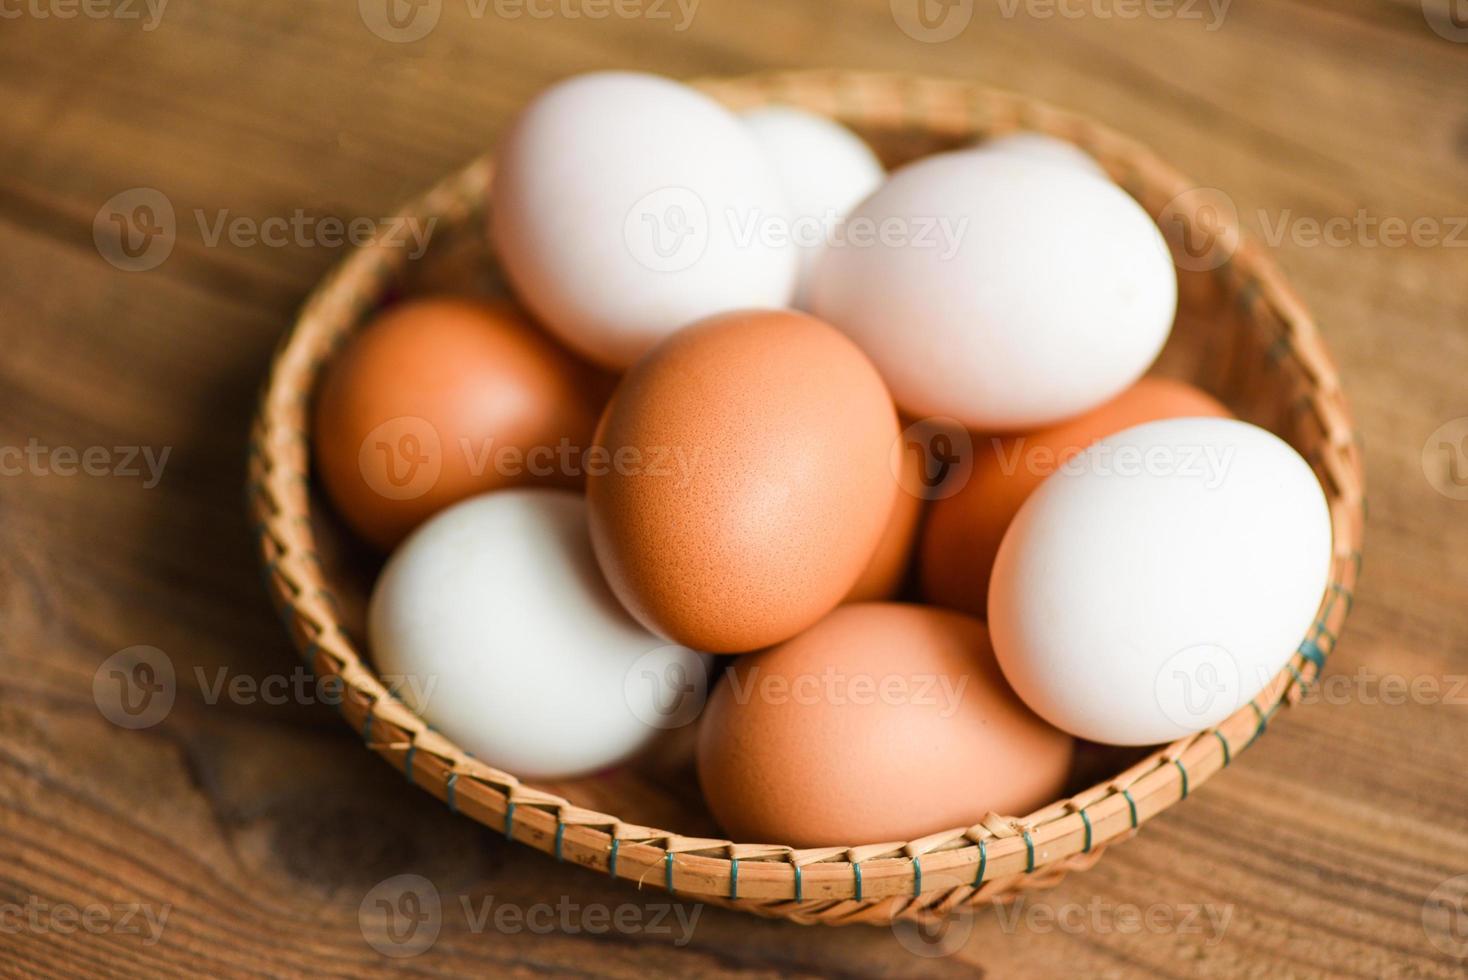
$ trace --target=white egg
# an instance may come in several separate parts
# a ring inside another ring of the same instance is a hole
[[[1196,418],[1151,422],[1103,439],[1052,474],[1026,502],[1004,536],[993,571],[987,612],[995,652],[1011,686],[1034,711],[1061,729],[1096,742],[1134,746],[1169,741],[1217,724],[1252,699],[1282,669],[1307,636],[1328,583],[1332,540],[1330,514],[1322,489],[1309,465],[1290,446],[1268,431],[1237,420]]]
[[[886,172],[873,152],[855,133],[829,118],[800,110],[776,106],[749,111],[743,117],[776,169],[791,216],[793,237],[800,252],[801,271],[794,304],[804,309],[808,282],[816,260],[828,241],[840,234],[840,222],[859,203],[880,185]]]
[[[1037,168],[1008,154],[961,151],[928,157],[898,170],[850,215],[846,227],[852,244],[827,250],[817,267],[811,290],[811,311],[846,332],[868,353],[884,376],[899,406],[914,417],[951,417],[977,430],[1011,430],[1045,425],[1084,412],[1120,393],[1142,375],[1166,342],[1176,311],[1178,279],[1163,236],[1146,212],[1117,186],[1076,168]]]
[[[498,149],[491,193],[491,232],[498,256],[518,294],[549,330],[579,352],[612,368],[626,367],[663,336],[694,320],[735,308],[788,306],[795,288],[798,256],[787,232],[788,214],[774,169],[739,118],[696,90],[661,77],[626,72],[603,72],[578,76],[547,89],[525,108]]]
[[[591,550],[583,498],[565,490],[519,489],[489,492],[442,511],[410,536],[391,557],[374,589],[369,611],[369,638],[373,657],[386,685],[432,725],[481,760],[523,778],[553,778],[583,775],[621,762],[650,742],[666,724],[677,698],[706,689],[706,657],[668,643],[639,627],[616,601],[601,577]]]
[[[1078,146],[1065,140],[1044,133],[1032,131],[1019,131],[987,140],[971,148],[974,152],[1006,154],[1035,162],[1051,163],[1063,166],[1073,167],[1109,180],[1109,176],[1096,160]]]

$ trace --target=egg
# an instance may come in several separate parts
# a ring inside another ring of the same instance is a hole
[[[427,517],[458,500],[497,487],[520,484],[580,485],[579,455],[588,445],[612,381],[551,343],[509,303],[450,298],[415,299],[387,310],[365,327],[326,367],[313,410],[315,472],[336,509],[355,533],[387,551]]]
[[[743,311],[710,318],[671,335],[626,374],[603,418],[594,444],[605,464],[587,471],[592,544],[611,588],[639,623],[673,641],[713,653],[745,652],[781,641],[808,627],[841,601],[862,575],[889,521],[897,488],[887,461],[898,427],[890,397],[870,361],[841,332],[813,318],[789,311]]]
[[[835,121],[816,114],[781,106],[752,110],[742,116],[775,169],[789,209],[795,241],[800,253],[800,270],[794,303],[803,307],[809,280],[816,260],[828,242],[840,234],[840,224],[847,214],[882,182],[885,172],[875,154],[857,135]]]
[[[1036,131],[1018,131],[984,141],[971,149],[978,152],[1004,154],[1036,163],[1051,164],[1075,168],[1109,180],[1109,176],[1094,158],[1078,146],[1065,140]]]
[[[391,557],[374,588],[369,609],[368,635],[372,654],[384,682],[414,711],[476,758],[523,778],[568,778],[615,766],[649,744],[663,729],[669,699],[702,686],[708,663],[699,653],[666,644],[631,621],[602,581],[591,553],[583,498],[571,492],[544,487],[493,491],[456,504],[419,528]]]
[[[1003,538],[991,577],[988,618],[996,654],[1009,683],[1030,707],[1053,724],[1079,737],[1120,746],[1166,742],[1217,724],[1258,694],[1295,652],[1311,626],[1326,587],[1331,559],[1331,520],[1323,491],[1309,465],[1287,444],[1266,430],[1232,419],[1192,418],[1149,422],[1100,440],[1039,486],[1020,509]]]
[[[1048,425],[1096,407],[1137,381],[1167,340],[1176,311],[1177,279],[1165,241],[1147,213],[1118,187],[1078,168],[1036,167],[1009,154],[960,151],[923,158],[898,170],[853,212],[846,224],[883,230],[864,247],[829,248],[817,265],[811,291],[811,311],[846,332],[873,358],[902,410],[913,417],[948,417],[979,431],[1005,431]]]
[[[701,719],[697,752],[699,781],[712,814],[732,839],[781,843],[797,847],[839,846],[910,839],[979,822],[991,811],[1020,817],[1056,799],[1065,784],[1073,752],[1073,740],[1034,716],[1006,685],[995,662],[984,627],[974,619],[952,611],[904,604],[867,603],[842,606],[802,634],[769,650],[738,659],[719,683]]]
[[[915,489],[920,487],[921,458],[913,452],[901,453],[900,468],[895,475],[898,485],[890,515],[877,547],[860,577],[843,601],[848,602],[876,601],[893,598],[902,589],[917,540],[918,529],[922,520],[924,499]]]
[[[919,558],[922,593],[927,600],[985,618],[990,572],[1005,530],[1024,501],[1044,479],[1061,468],[1068,460],[1099,439],[1145,422],[1178,417],[1229,417],[1229,411],[1213,397],[1185,382],[1148,376],[1102,406],[1078,418],[1026,435],[974,439],[976,456],[970,478],[955,494],[934,502],[924,529]]]
[[[796,283],[798,255],[788,233],[789,218],[776,173],[751,132],[734,114],[692,88],[656,76],[627,72],[599,72],[573,77],[542,92],[522,112],[499,146],[491,191],[491,235],[500,261],[519,296],[551,332],[585,356],[613,368],[626,367],[662,337],[692,320],[736,308],[789,305]]]

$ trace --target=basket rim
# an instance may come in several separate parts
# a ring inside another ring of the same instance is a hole
[[[1310,314],[1266,254],[1241,232],[1238,247],[1216,273],[1246,315],[1275,321],[1282,356],[1310,383],[1298,409],[1311,415],[1324,445],[1309,455],[1332,511],[1333,545],[1330,579],[1311,630],[1289,662],[1252,701],[1218,725],[1161,747],[1113,778],[1023,816],[990,814],[981,822],[908,841],[804,849],[680,835],[577,806],[469,756],[392,696],[340,625],[310,524],[308,403],[313,380],[331,351],[312,332],[353,329],[407,262],[401,251],[376,242],[351,251],[314,289],[276,350],[251,431],[247,493],[268,588],[304,661],[318,676],[335,675],[343,681],[341,712],[368,746],[455,811],[563,860],[691,898],[809,922],[886,921],[888,917],[940,915],[960,904],[1054,882],[1072,867],[1090,866],[1107,845],[1132,836],[1142,823],[1185,798],[1257,739],[1280,706],[1298,702],[1336,644],[1354,600],[1364,523],[1363,473],[1357,437],[1337,373]],[[1147,148],[1101,124],[1029,97],[964,80],[875,72],[810,70],[702,79],[692,83],[736,109],[780,101],[864,125],[920,126],[937,135],[964,138],[1028,128],[1070,140],[1090,152],[1132,196],[1167,193],[1169,199],[1195,186]],[[454,223],[472,220],[484,203],[491,167],[487,153],[403,208],[398,216]]]

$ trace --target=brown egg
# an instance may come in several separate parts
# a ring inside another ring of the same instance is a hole
[[[588,455],[588,499],[592,539],[601,568],[616,595],[642,625],[675,642],[708,652],[743,652],[779,642],[808,627],[841,601],[865,570],[892,512],[897,485],[888,467],[889,450],[898,430],[891,398],[872,364],[848,338],[819,320],[789,311],[747,311],[718,316],[684,328],[663,341],[628,372],[602,421],[595,444],[605,464],[597,470]]]
[[[975,456],[971,477],[958,493],[936,501],[930,509],[919,552],[921,590],[927,600],[985,618],[990,573],[1004,533],[1023,503],[1040,483],[1073,456],[1100,439],[1133,426],[1160,419],[1202,416],[1229,417],[1229,411],[1213,397],[1189,384],[1171,379],[1146,377],[1108,403],[1081,417],[1026,435],[974,438]]]
[[[426,518],[455,502],[482,491],[524,483],[576,486],[581,482],[581,453],[589,444],[609,379],[579,362],[543,336],[509,303],[436,298],[410,301],[389,309],[364,328],[328,366],[314,407],[313,438],[317,474],[340,514],[359,535],[382,550],[390,549]]]
[[[861,577],[845,598],[845,602],[879,601],[894,597],[904,583],[915,544],[923,510],[924,499],[907,488],[918,486],[921,457],[913,453],[901,453],[902,472],[892,510],[880,541]]]
[[[1019,817],[1055,800],[1064,786],[1072,757],[1073,739],[1034,716],[1005,684],[981,622],[956,612],[917,605],[872,603],[843,605],[806,632],[770,650],[740,658],[722,677],[702,717],[698,747],[698,777],[712,814],[732,840],[811,847],[900,841],[979,822],[989,811]]]

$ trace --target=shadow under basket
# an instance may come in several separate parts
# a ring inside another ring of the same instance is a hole
[[[723,840],[704,808],[689,770],[651,759],[588,779],[531,785],[469,756],[388,692],[364,655],[365,604],[380,559],[359,549],[311,489],[308,418],[312,392],[323,365],[358,326],[389,302],[423,293],[496,294],[504,291],[485,239],[491,159],[483,158],[442,182],[400,214],[432,232],[432,246],[420,259],[390,240],[353,251],[314,291],[275,356],[252,432],[249,497],[269,589],[306,663],[319,675],[340,677],[343,716],[371,748],[456,812],[565,861],[684,897],[808,923],[889,923],[893,918],[933,919],[963,905],[1013,897],[1025,889],[1049,887],[1196,790],[1254,742],[1281,705],[1297,702],[1337,642],[1359,572],[1363,506],[1360,450],[1337,373],[1308,312],[1269,259],[1240,233],[1232,213],[1137,143],[1097,124],[1024,97],[959,81],[851,72],[795,72],[695,83],[732,109],[784,103],[836,118],[864,136],[889,166],[985,137],[1023,129],[1047,132],[1083,147],[1160,222],[1180,270],[1180,318],[1155,372],[1185,378],[1218,395],[1237,415],[1277,432],[1310,461],[1327,495],[1334,529],[1331,577],[1313,628],[1285,669],[1250,703],[1216,727],[1155,750],[1102,753],[1070,795],[1028,815],[1000,815],[913,841],[807,849]]]

